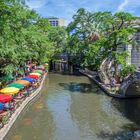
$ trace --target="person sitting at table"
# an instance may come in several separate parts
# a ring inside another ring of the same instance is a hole
[[[19,95],[22,96],[24,95],[24,89],[21,89]]]
[[[4,103],[4,110],[6,110],[6,111],[10,109],[10,103],[8,102],[6,103]]]
[[[11,116],[13,114],[16,108],[16,103],[13,98],[10,105],[10,110]]]
[[[38,87],[37,82],[33,82],[32,85],[34,90],[35,89]]]

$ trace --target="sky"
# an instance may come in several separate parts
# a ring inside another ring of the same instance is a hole
[[[136,16],[140,16],[140,0],[25,0],[27,5],[32,9],[36,10],[42,17],[48,17],[53,16],[61,18],[64,18],[65,22],[65,26],[66,25],[72,21],[72,17],[76,12],[79,8],[85,8],[89,11],[91,12],[104,11],[108,11],[115,12],[122,11],[129,12],[134,15]]]

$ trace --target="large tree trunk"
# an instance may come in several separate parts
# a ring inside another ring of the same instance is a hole
[[[111,69],[113,62],[111,57],[109,57],[105,59],[104,60],[101,65],[100,67],[99,74],[100,80],[105,84],[110,84],[111,73]]]

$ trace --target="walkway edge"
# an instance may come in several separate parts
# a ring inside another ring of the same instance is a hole
[[[133,96],[128,96],[118,95],[112,94],[101,84],[103,83],[100,83],[95,77],[98,75],[94,75],[94,76],[85,72],[85,70],[80,69],[79,72],[84,75],[91,79],[92,80],[105,92],[108,96],[120,99],[127,99],[134,98],[138,98],[137,96],[133,97],[135,96],[131,97]]]
[[[8,124],[5,125],[0,131],[0,140],[3,140],[4,138],[7,134],[13,125],[14,123],[15,122],[22,111],[26,106],[26,105],[32,101],[35,97],[39,95],[39,93],[41,90],[43,86],[44,82],[46,78],[46,75],[48,74],[44,74],[43,78],[40,85],[37,90],[33,93],[27,98],[23,101],[19,108],[16,109],[16,110],[9,120]]]

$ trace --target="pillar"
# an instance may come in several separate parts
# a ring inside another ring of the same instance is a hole
[[[127,65],[131,65],[132,55],[132,45],[131,44],[126,46],[126,50],[128,51],[128,56],[126,60],[127,60]]]

